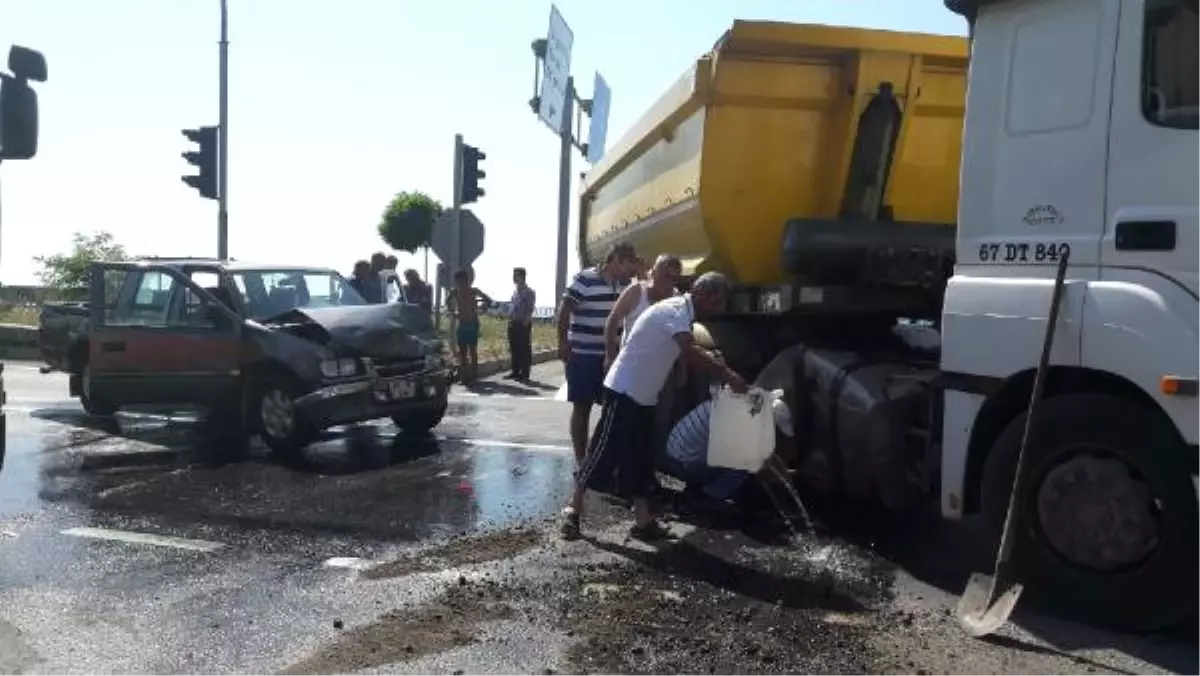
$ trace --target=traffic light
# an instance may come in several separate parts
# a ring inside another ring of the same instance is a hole
[[[486,154],[477,148],[469,145],[464,144],[462,162],[462,190],[460,204],[469,204],[475,202],[487,193],[479,186],[481,179],[486,178],[486,173],[479,168],[479,163],[486,158]]]
[[[198,145],[199,149],[182,153],[182,157],[199,170],[198,175],[189,175],[181,177],[184,182],[198,191],[202,197],[209,199],[218,199],[218,127],[207,126],[196,129],[188,129],[182,130],[182,134],[190,141]]]

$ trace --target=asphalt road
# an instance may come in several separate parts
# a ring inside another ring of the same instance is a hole
[[[64,377],[40,375],[32,363],[8,363],[9,460],[0,476],[0,673],[490,673],[613,672],[1198,673],[1195,627],[1164,636],[1121,636],[1054,619],[1023,607],[1002,635],[988,641],[967,639],[954,623],[953,606],[970,571],[987,567],[986,554],[970,525],[945,524],[934,516],[837,537],[788,539],[772,527],[742,529],[713,516],[672,510],[674,543],[653,549],[625,538],[627,512],[600,498],[591,499],[583,541],[562,543],[552,521],[566,497],[573,463],[565,436],[566,405],[553,399],[562,375],[556,364],[536,368],[534,387],[494,381],[452,395],[452,412],[431,438],[400,438],[388,424],[330,434],[297,466],[283,467],[258,448],[245,463],[213,465],[192,417],[180,412],[123,413],[114,424],[87,418],[66,394]]]

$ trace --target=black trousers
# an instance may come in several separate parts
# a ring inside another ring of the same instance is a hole
[[[511,369],[514,375],[529,377],[531,373],[532,361],[531,324],[524,324],[510,321],[508,325],[508,339],[511,358]]]
[[[645,498],[651,495],[656,485],[654,466],[654,423],[655,407],[641,405],[626,395],[605,388],[601,413],[576,479],[583,487],[601,492],[609,492],[614,488],[617,495],[632,498]]]

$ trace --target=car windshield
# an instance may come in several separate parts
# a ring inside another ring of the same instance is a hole
[[[312,308],[366,304],[366,302],[342,276],[332,270],[239,270],[230,274],[241,295],[246,315],[250,319],[259,320],[276,316],[297,308]]]

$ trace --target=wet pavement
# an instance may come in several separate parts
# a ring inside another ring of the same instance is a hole
[[[8,365],[9,457],[0,476],[0,673],[71,673],[535,673],[562,672],[823,673],[827,672],[1126,673],[1197,672],[1195,629],[1148,637],[1119,636],[1022,610],[1001,636],[989,641],[968,640],[953,621],[952,606],[970,571],[986,567],[986,554],[970,527],[942,523],[933,515],[879,528],[834,529],[845,540],[822,535],[791,543],[769,522],[756,528],[671,505],[672,541],[653,547],[629,540],[625,508],[601,498],[590,499],[583,541],[566,543],[557,538],[553,520],[569,489],[573,461],[565,436],[566,406],[553,398],[562,376],[555,364],[536,368],[534,386],[494,380],[453,396],[450,415],[431,437],[404,437],[390,423],[336,431],[311,448],[302,462],[284,466],[256,444],[244,462],[219,463],[193,415],[155,410],[119,417],[114,425],[87,418],[65,394],[65,380],[20,363]]]

